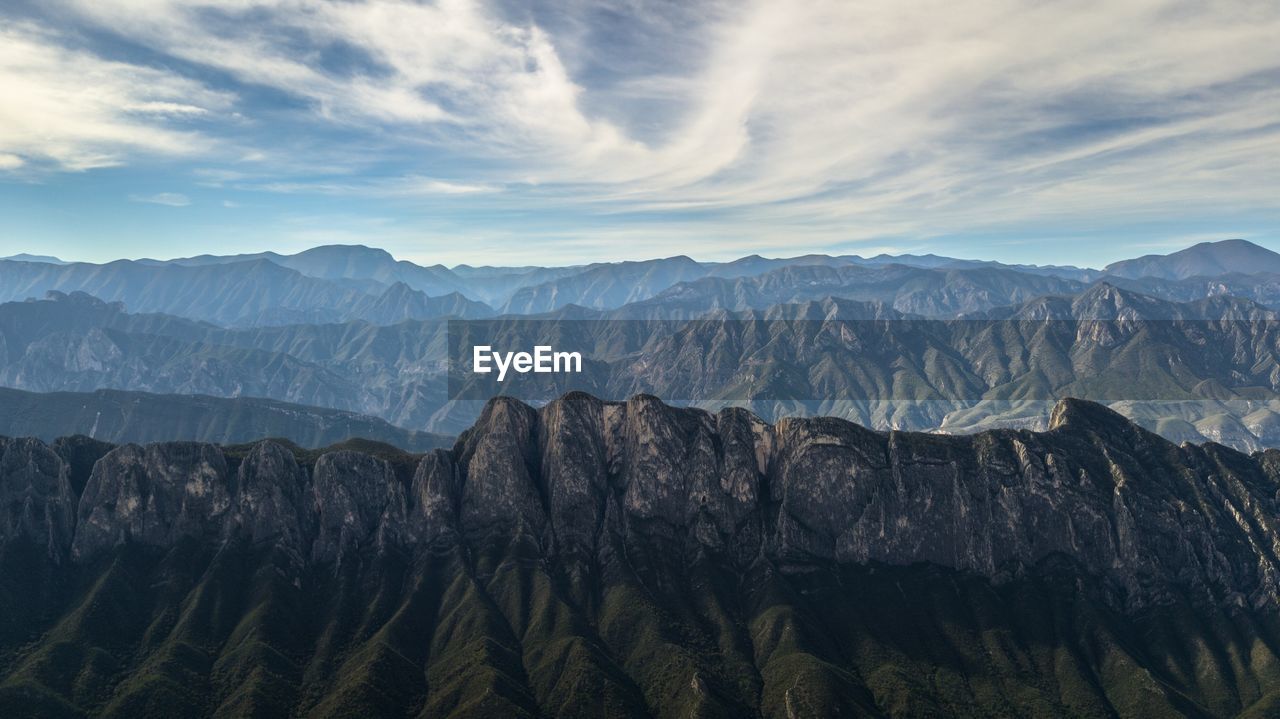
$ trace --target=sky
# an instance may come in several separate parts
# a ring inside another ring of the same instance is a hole
[[[569,264],[685,254],[705,261],[764,255],[928,252],[1011,262],[1100,266],[1114,260],[1238,236],[1280,250],[1280,4],[1273,0],[834,0],[727,2],[625,0],[505,2],[377,0],[6,0],[0,4],[0,255],[28,252],[85,261],[301,249],[322,244],[367,244],[423,264]]]

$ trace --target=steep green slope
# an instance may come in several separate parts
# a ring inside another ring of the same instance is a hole
[[[7,628],[0,705],[8,716],[451,716],[828,716],[836,714],[915,717],[1236,716],[1266,706],[1280,686],[1279,626],[1272,612],[1205,610],[1179,598],[1134,618],[1111,610],[1100,589],[1068,564],[1045,563],[999,582],[935,566],[851,568],[812,576],[787,575],[762,567],[747,573],[710,562],[605,575],[588,593],[577,593],[570,578],[513,545],[473,565],[457,550],[427,557],[367,556],[339,567],[301,570],[286,552],[234,543],[215,552],[186,544],[161,552],[123,547],[90,566],[54,572],[42,583],[23,570],[40,561],[11,548],[4,555],[4,609],[11,618],[35,591],[49,604],[39,620]]]

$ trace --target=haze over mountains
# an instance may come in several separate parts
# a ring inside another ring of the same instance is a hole
[[[365,247],[325,247],[298,254],[92,264],[0,259],[0,266],[0,489],[0,714],[20,716],[780,716],[1273,717],[1280,709],[1280,448],[1280,254],[1233,240],[1095,269],[1022,267],[936,257],[808,257],[699,263],[685,257],[566,268],[420,267]],[[588,350],[581,375],[530,375],[533,385],[485,385],[453,353],[484,336],[503,348],[549,342]],[[547,399],[534,406],[493,394],[533,388]]]
[[[309,448],[334,445],[355,437],[385,443],[417,453],[450,444],[449,437],[399,428],[379,419],[355,413],[249,397],[224,398],[201,395],[181,395],[107,390],[39,393],[0,388],[0,436],[36,437],[49,442],[67,434],[82,435],[113,443],[145,443],[180,440],[235,444],[279,437]]]
[[[86,264],[31,257],[0,260],[0,336],[0,385],[26,391],[87,393],[108,389],[163,395],[168,404],[190,395],[266,399],[298,405],[297,417],[323,407],[362,415],[361,427],[381,419],[407,431],[455,434],[475,419],[481,403],[448,400],[447,319],[589,320],[576,331],[603,354],[585,388],[616,398],[643,391],[713,407],[740,400],[770,419],[795,414],[835,414],[879,428],[962,431],[1005,425],[1044,427],[1054,399],[1077,394],[1097,397],[1174,439],[1212,439],[1250,450],[1280,442],[1275,308],[1280,307],[1280,255],[1245,241],[1229,240],[1113,264],[1101,270],[1066,267],[1032,267],[931,256],[744,258],[729,263],[700,263],[685,257],[567,267],[422,267],[365,246],[327,246],[288,256],[274,253]],[[1046,334],[1028,324],[1049,319],[1133,321],[1144,330],[1112,338],[1077,336],[1062,324]],[[288,438],[303,443],[319,441],[312,425],[302,421]],[[84,431],[70,420],[40,430],[47,436]],[[770,330],[744,339],[733,333],[748,323],[766,323]],[[232,441],[242,435],[210,430],[203,438]],[[604,328],[613,320],[633,323],[625,333]],[[162,428],[141,428],[139,436],[163,438]],[[869,351],[878,342],[892,342],[893,353]],[[850,327],[869,334],[849,343]],[[1097,385],[1101,368],[1114,390]]]
[[[686,257],[569,267],[425,267],[395,259],[383,250],[359,246],[324,246],[293,255],[270,253],[161,260],[124,260],[98,265],[23,254],[0,260],[0,302],[43,297],[47,291],[84,292],[109,302],[123,301],[131,312],[160,312],[233,327],[362,320],[384,325],[398,320],[542,313],[574,305],[603,311],[650,300],[679,312],[680,302],[700,297],[698,310],[720,307],[744,309],[829,296],[892,302],[898,310],[935,317],[984,310],[1041,295],[1076,293],[1089,283],[1105,280],[1158,297],[1185,300],[1227,292],[1263,302],[1280,300],[1280,255],[1243,240],[1203,244],[1166,256],[1149,256],[1113,264],[1101,271],[1069,267],[1035,267],[933,256],[806,256],[783,259],[748,257],[725,263],[698,263]]]
[[[1243,240],[1227,240],[1221,242],[1203,243],[1166,255],[1150,255],[1109,264],[1104,270],[1105,274],[1132,278],[1149,277],[1161,279],[1184,279],[1192,277],[1210,277],[1232,274],[1280,274],[1280,255],[1267,249]]]

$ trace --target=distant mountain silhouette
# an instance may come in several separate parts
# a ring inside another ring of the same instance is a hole
[[[411,452],[426,451],[453,442],[451,437],[399,428],[377,418],[354,413],[249,397],[223,398],[200,395],[165,395],[104,389],[91,392],[65,392],[37,393],[0,388],[0,435],[38,437],[50,442],[59,437],[79,434],[114,443],[146,443],[160,441],[189,440],[230,444],[249,442],[269,437],[287,440],[303,447],[325,447],[357,437],[386,443]]]
[[[270,252],[221,256],[207,255],[171,260],[118,261],[105,264],[59,263],[56,259],[26,254],[0,262],[0,301],[41,297],[47,291],[83,291],[109,301],[123,301],[130,311],[164,313],[236,327],[312,324],[362,320],[378,324],[452,316],[467,319],[504,314],[543,314],[574,306],[605,311],[628,307],[631,317],[685,317],[714,309],[760,309],[774,304],[834,297],[884,302],[904,312],[938,317],[983,311],[1045,294],[1071,294],[1100,279],[1144,294],[1183,302],[1226,293],[1280,306],[1280,255],[1242,240],[1203,244],[1169,255],[1154,255],[1112,264],[1104,271],[1073,267],[1020,265],[931,255],[806,255],[784,258],[745,257],[729,262],[698,262],[686,257],[561,267],[423,266],[395,258],[384,250],[358,245],[328,245],[289,255]]]
[[[1105,274],[1132,278],[1149,277],[1163,279],[1184,279],[1194,277],[1211,277],[1228,274],[1280,274],[1280,254],[1245,240],[1234,239],[1215,242],[1203,242],[1186,249],[1164,255],[1148,255],[1134,259],[1112,263],[1105,268]]]
[[[158,263],[122,260],[102,265],[75,263],[61,265],[22,261],[0,261],[0,302],[42,297],[48,292],[84,292],[109,302],[120,301],[133,312],[157,312],[230,326],[258,326],[362,320],[381,322],[455,315],[471,318],[490,315],[493,311],[482,303],[464,299],[453,292],[434,298],[400,283],[389,285],[367,278],[317,278],[283,266],[265,257],[225,263]]]
[[[23,262],[31,262],[51,264],[68,264],[57,257],[45,255],[37,255],[26,253],[21,253],[5,257],[0,257],[0,260],[9,260]]]

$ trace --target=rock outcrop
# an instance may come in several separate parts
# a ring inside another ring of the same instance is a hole
[[[1176,446],[1096,404],[1063,400],[1046,431],[998,430],[967,437],[874,431],[837,419],[789,419],[771,425],[738,408],[715,413],[676,408],[644,395],[619,404],[572,393],[540,408],[496,398],[452,449],[414,455],[367,442],[312,453],[268,441],[226,448],[193,442],[111,447],[83,438],[0,441],[0,709],[5,716],[278,716],[1057,716],[1272,716],[1280,706],[1280,536],[1280,451],[1245,455],[1214,444]]]
[[[55,451],[38,440],[0,438],[0,536],[4,541],[27,540],[45,548],[49,557],[56,561],[62,561],[70,547],[75,526],[76,499],[70,480],[70,467]]]
[[[126,445],[113,450],[96,463],[80,500],[72,554],[77,557],[88,557],[122,542],[136,542],[144,545],[167,546],[186,538],[205,540],[217,537],[223,520],[231,505],[231,491],[225,459],[218,447],[212,445],[184,442],[146,446]]]
[[[306,467],[277,443],[259,442],[231,469],[221,448],[209,444],[177,443],[117,447],[97,460],[79,498],[74,494],[72,462],[37,440],[6,440],[0,447],[1,522],[6,542],[21,537],[40,543],[51,557],[86,559],[125,542],[165,548],[186,537],[209,544],[235,537],[282,544],[312,563],[336,562],[352,551],[397,549],[410,555],[460,544],[480,550],[518,540],[530,542],[543,557],[586,565],[617,549],[639,563],[662,557],[691,561],[710,556],[744,569],[762,564],[791,572],[828,564],[933,564],[999,578],[1059,554],[1106,581],[1130,607],[1161,601],[1172,586],[1211,603],[1273,605],[1280,595],[1279,452],[1247,456],[1217,445],[1173,445],[1099,405],[1068,399],[1057,404],[1048,432],[1000,430],[969,436],[874,432],[837,419],[788,419],[771,426],[737,408],[716,413],[674,408],[646,395],[616,404],[573,393],[538,410],[509,399],[495,399],[453,449],[421,456],[412,479],[400,478],[386,461],[354,451],[325,452]]]

